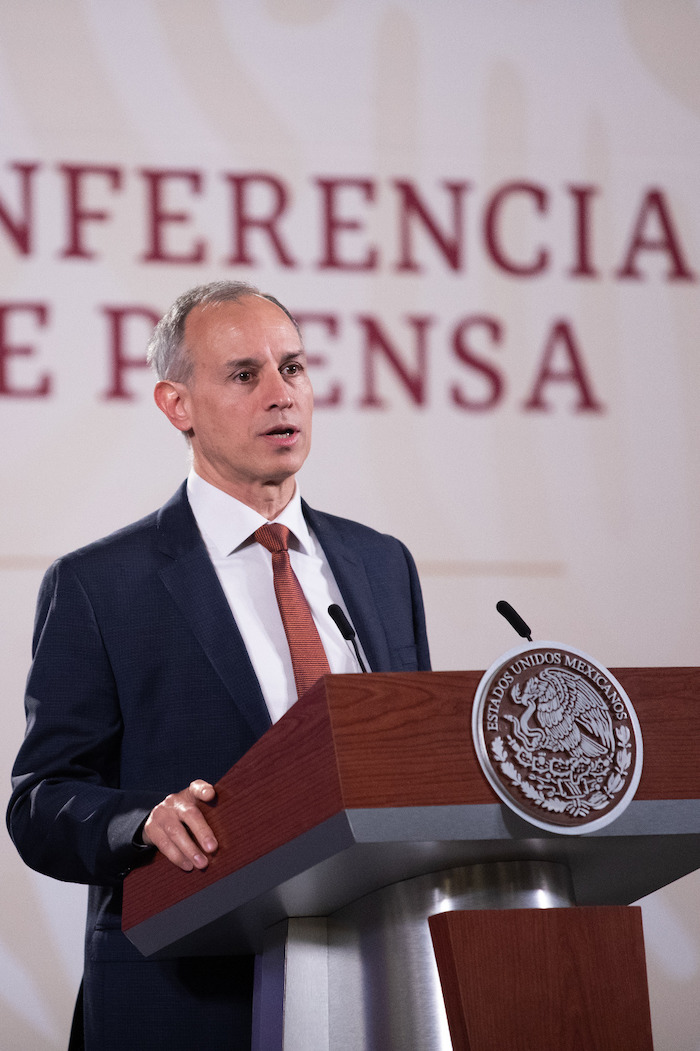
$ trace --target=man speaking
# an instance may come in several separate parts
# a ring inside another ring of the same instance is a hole
[[[158,850],[184,871],[205,867],[218,845],[197,802],[214,799],[214,783],[323,673],[358,671],[357,660],[326,612],[333,602],[347,612],[371,671],[428,670],[429,658],[421,593],[412,557],[400,542],[356,523],[312,510],[302,501],[295,479],[310,450],[313,397],[303,345],[294,319],[276,300],[241,282],[218,282],[185,292],[158,324],[148,350],[157,375],[155,402],[190,444],[192,465],[188,479],[168,503],[152,515],[57,561],[47,572],[39,596],[26,700],[27,732],[14,768],[7,827],[28,865],[55,878],[90,884],[82,991],[70,1045],[100,1051],[250,1048],[252,960],[234,957],[145,960],[120,930],[123,878]]]

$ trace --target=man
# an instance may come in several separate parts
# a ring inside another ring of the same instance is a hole
[[[312,393],[301,336],[290,314],[275,300],[242,283],[220,282],[184,293],[157,326],[148,353],[158,373],[155,402],[191,445],[192,467],[188,480],[163,508],[141,521],[64,558],[49,569],[40,591],[26,701],[27,733],[15,766],[7,826],[26,863],[56,878],[90,884],[85,952],[84,1009],[77,1013],[89,1051],[250,1047],[252,968],[248,958],[145,960],[120,932],[122,882],[126,874],[158,850],[185,871],[205,867],[217,844],[198,803],[214,799],[216,782],[297,698],[297,659],[287,640],[271,553],[255,533],[272,522],[289,528],[289,561],[301,584],[323,648],[321,659],[332,672],[357,670],[355,660],[326,613],[332,601],[346,609],[372,671],[428,669],[429,658],[420,590],[412,558],[400,542],[352,522],[313,511],[301,501],[295,478],[310,449]]]

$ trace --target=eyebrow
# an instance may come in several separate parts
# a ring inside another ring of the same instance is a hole
[[[260,359],[250,358],[241,358],[239,359],[232,359],[224,362],[224,367],[227,371],[231,371],[243,367],[251,368],[260,365]]]
[[[231,359],[224,363],[224,368],[229,371],[241,368],[252,368],[259,367],[266,359],[250,357],[245,358]],[[279,360],[278,367],[283,365],[292,360],[302,357],[306,357],[306,353],[302,345],[298,350],[287,353]]]

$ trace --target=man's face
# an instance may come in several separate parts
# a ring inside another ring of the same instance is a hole
[[[310,448],[313,395],[306,369],[306,357],[295,327],[280,308],[261,297],[252,295],[237,301],[195,307],[186,319],[185,342],[193,363],[192,377],[186,384],[171,384],[179,390],[181,420],[175,425],[190,432],[195,471],[211,483],[256,508],[276,491],[283,507],[295,491],[293,477],[305,461]]]

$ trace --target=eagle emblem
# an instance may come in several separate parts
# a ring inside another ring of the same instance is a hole
[[[611,717],[607,707],[599,696],[585,680],[569,671],[549,667],[529,679],[523,690],[516,683],[511,692],[513,700],[527,709],[522,716],[507,716],[513,722],[513,732],[521,743],[533,749],[546,749],[580,757],[597,758],[614,750],[615,744]],[[531,727],[530,722],[533,717],[535,725]]]
[[[496,791],[519,814],[541,827],[564,833],[586,832],[612,821],[631,800],[641,775],[641,735],[634,710],[619,683],[608,670],[580,651],[550,643],[534,643],[509,652],[486,673],[476,693],[473,714],[473,736],[481,765]]]

